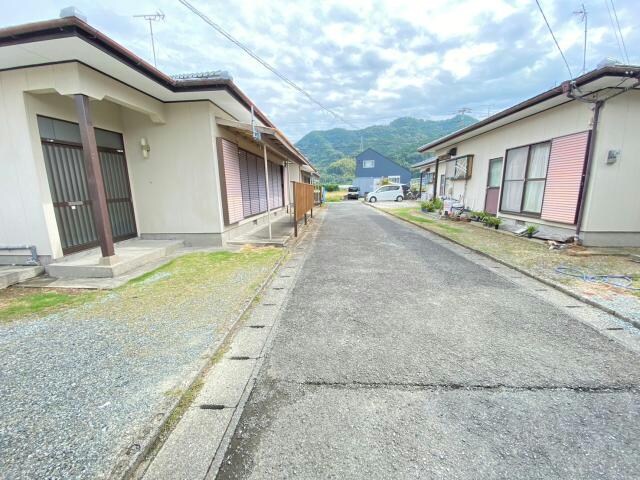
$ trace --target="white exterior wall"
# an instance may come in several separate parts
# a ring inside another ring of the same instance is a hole
[[[640,245],[640,212],[638,194],[640,187],[640,92],[632,91],[618,96],[605,103],[601,110],[595,143],[595,148],[585,208],[583,227],[585,243],[607,245]],[[606,165],[607,153],[611,149],[621,151],[621,158],[615,164]]]
[[[556,137],[589,130],[591,126],[592,114],[590,106],[575,101],[548,110],[456,144],[457,150],[456,156],[474,154],[472,174],[471,178],[467,180],[447,180],[447,187],[453,182],[453,196],[457,198],[463,195],[466,186],[465,205],[474,210],[483,210],[485,205],[485,198],[488,175],[489,160],[500,157],[504,158],[507,149],[549,140]],[[549,225],[555,225],[566,228],[568,226],[525,216],[499,213],[498,216]],[[453,173],[453,162],[440,162],[437,181],[438,195],[440,190],[440,177],[447,168],[447,175]],[[451,147],[436,151],[436,155],[445,154]]]

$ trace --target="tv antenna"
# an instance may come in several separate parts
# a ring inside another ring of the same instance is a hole
[[[150,33],[152,46],[154,64],[157,68],[157,63],[155,45],[153,30],[152,26],[154,21],[165,20],[165,14],[161,10],[157,10],[155,14],[147,14],[133,15],[134,18],[142,18],[149,22]]]
[[[584,23],[584,35],[583,56],[583,66],[582,73],[586,73],[586,59],[587,45],[588,23],[588,13],[583,3],[580,10],[574,11],[573,14],[579,17],[580,21]]]

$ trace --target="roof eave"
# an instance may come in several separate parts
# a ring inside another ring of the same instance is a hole
[[[563,84],[560,85],[511,107],[505,110],[474,124],[454,132],[422,146],[416,150],[420,153],[424,153],[465,134],[526,109],[532,106],[563,94]],[[593,81],[606,76],[626,76],[633,77],[630,74],[630,69],[634,71],[637,76],[640,72],[640,68],[636,66],[626,65],[616,65],[612,66],[606,66],[587,73],[575,79],[575,85],[579,87]]]
[[[268,118],[244,93],[231,79],[208,79],[189,81],[175,80],[81,19],[73,16],[25,24],[0,29],[0,47],[9,45],[76,36],[88,42],[107,53],[117,58],[130,67],[155,81],[174,93],[194,91],[227,90],[233,97],[250,110],[252,106],[256,117],[267,126],[274,127],[274,125]]]

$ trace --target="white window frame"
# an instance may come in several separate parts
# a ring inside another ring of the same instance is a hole
[[[401,180],[401,176],[397,175],[393,175],[395,176],[389,176],[387,177],[389,182],[399,184]]]
[[[362,168],[364,169],[375,168],[375,160],[371,159],[369,160],[363,160],[362,163]]]
[[[471,176],[473,164],[473,155],[464,155],[459,157],[455,158],[453,180],[469,179]]]

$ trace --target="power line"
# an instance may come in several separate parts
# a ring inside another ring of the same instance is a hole
[[[623,61],[624,59],[624,51],[621,45],[621,43],[618,37],[618,32],[616,29],[616,25],[615,25],[610,6],[608,0],[604,0],[605,4],[607,8],[613,32],[616,39],[616,42],[620,51],[620,52],[623,57]]]
[[[573,75],[570,68],[565,56],[558,42],[548,21],[540,4],[539,0],[535,1],[552,37],[563,60],[569,73],[571,79],[573,79]]]
[[[625,42],[623,36],[621,28],[619,22],[616,9],[613,0],[610,0],[612,9],[615,17],[615,20],[620,37],[620,38],[624,52],[624,53],[626,57],[627,64],[630,64],[630,62]]]
[[[182,4],[230,41],[240,48],[283,81],[291,87],[306,97],[312,102],[345,124],[353,128],[358,129],[341,115],[324,105],[301,87],[279,72],[272,66],[256,54],[250,49],[227,32],[220,26],[207,17],[207,16],[192,5],[186,0],[179,0]]]

